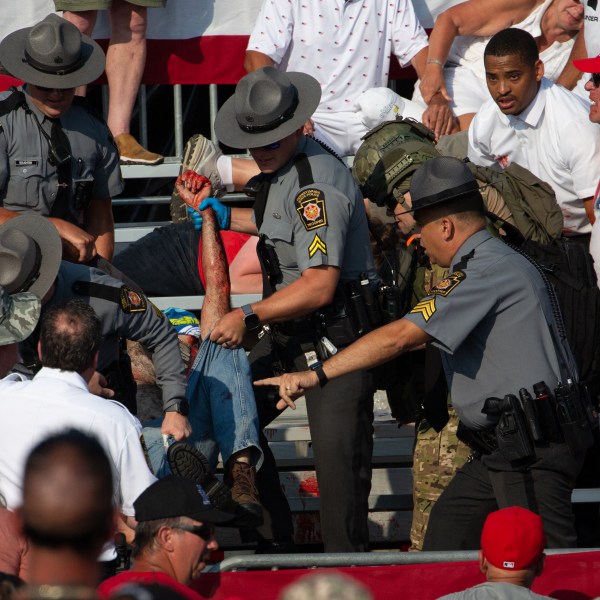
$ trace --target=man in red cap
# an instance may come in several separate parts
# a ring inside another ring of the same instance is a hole
[[[514,506],[490,513],[485,522],[481,536],[480,569],[486,576],[487,582],[462,591],[444,596],[438,600],[538,600],[548,598],[534,593],[529,589],[535,578],[541,574],[544,566],[546,540],[543,529],[543,523],[540,516],[524,508]]]

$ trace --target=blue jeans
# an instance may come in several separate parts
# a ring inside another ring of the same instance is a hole
[[[247,357],[243,348],[227,349],[213,342],[207,337],[201,344],[189,376],[186,395],[190,406],[189,420],[192,428],[192,435],[187,441],[206,456],[212,469],[216,467],[219,450],[225,465],[233,454],[246,449],[252,449],[251,464],[259,469],[264,459],[259,441],[258,416],[252,384],[252,377]],[[157,477],[162,477],[170,473],[166,457],[166,451],[160,431],[162,419],[158,419],[144,425],[143,436],[152,468]]]

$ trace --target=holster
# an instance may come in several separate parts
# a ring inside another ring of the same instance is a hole
[[[461,422],[459,422],[456,435],[459,440],[460,440],[476,452],[482,455],[490,454],[498,449],[498,445],[496,435],[494,429],[478,430],[479,431],[472,430],[467,427]]]

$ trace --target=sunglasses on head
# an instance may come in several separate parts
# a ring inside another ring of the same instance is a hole
[[[191,525],[178,525],[180,526],[173,527],[173,529],[182,530],[193,534],[201,538],[207,542],[211,540],[214,536],[215,531],[214,526],[210,525],[193,526]]]
[[[592,73],[590,78],[593,83],[594,87],[598,88],[599,86],[600,88],[600,73]]]

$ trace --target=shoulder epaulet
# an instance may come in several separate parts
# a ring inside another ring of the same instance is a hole
[[[119,305],[124,313],[145,312],[148,306],[148,301],[144,294],[138,292],[124,285],[117,287],[104,284],[85,281],[75,281],[72,287],[74,293],[86,296],[100,298]]]

